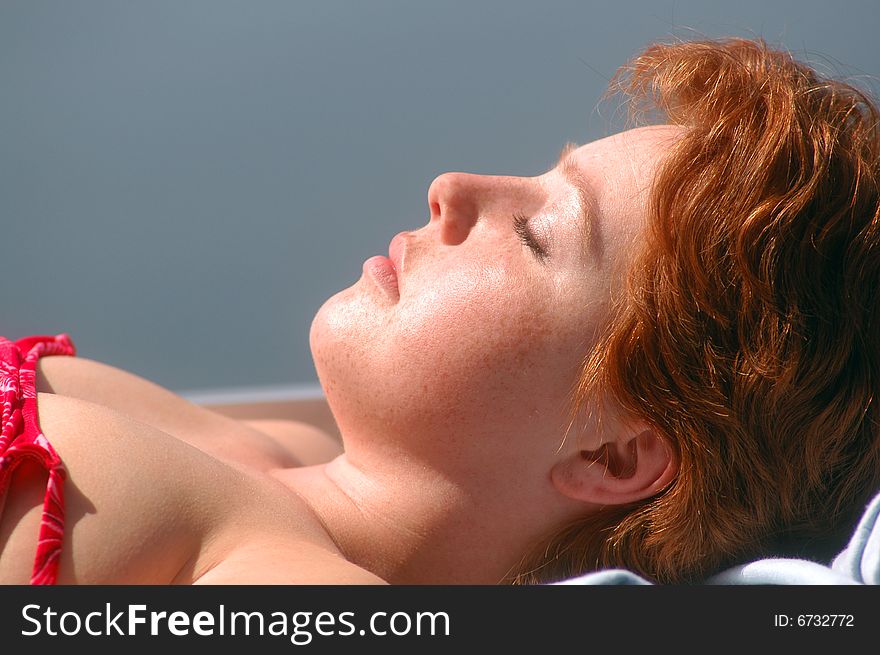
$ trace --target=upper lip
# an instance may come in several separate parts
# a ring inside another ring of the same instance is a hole
[[[402,274],[405,263],[406,253],[406,243],[409,232],[401,232],[394,236],[391,241],[389,247],[389,258],[393,264],[398,277]]]

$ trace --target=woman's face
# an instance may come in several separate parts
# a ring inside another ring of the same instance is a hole
[[[615,291],[621,287],[633,245],[643,234],[649,188],[658,161],[680,133],[680,127],[656,126],[627,131],[564,152],[559,165],[538,177],[509,177],[448,173],[436,178],[427,193],[431,219],[422,228],[395,236],[390,246],[390,260],[380,257],[366,261],[362,277],[352,286],[326,301],[312,324],[311,345],[317,372],[351,453],[405,447],[411,458],[422,458],[452,474],[484,472],[490,460],[508,476],[554,454],[565,432],[568,405],[583,357],[594,342]]]

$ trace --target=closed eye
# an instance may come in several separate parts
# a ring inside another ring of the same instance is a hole
[[[514,229],[521,242],[531,250],[539,260],[543,261],[547,258],[548,254],[546,250],[537,240],[529,227],[528,218],[524,215],[520,213],[513,213],[513,220]]]

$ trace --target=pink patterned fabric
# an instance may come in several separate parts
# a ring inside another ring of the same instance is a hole
[[[2,404],[2,431],[0,435],[0,495],[5,491],[10,482],[12,472],[26,457],[36,461],[48,471],[48,481],[44,500],[39,538],[31,580],[36,585],[56,583],[64,530],[64,511],[63,486],[65,470],[59,457],[40,429],[37,413],[36,364],[39,357],[54,355],[76,355],[75,347],[67,333],[55,336],[39,335],[26,337],[13,342],[0,335],[0,400]]]

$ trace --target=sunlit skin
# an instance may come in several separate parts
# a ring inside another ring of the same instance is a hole
[[[36,387],[41,428],[64,462],[66,527],[58,580],[61,584],[274,583],[496,583],[502,581],[537,540],[603,505],[629,503],[655,494],[676,476],[677,462],[654,432],[609,407],[601,426],[582,421],[566,436],[569,402],[580,361],[593,342],[615,291],[621,288],[634,245],[644,238],[647,198],[657,164],[679,134],[678,128],[656,126],[615,135],[566,152],[562,164],[537,177],[497,177],[451,173],[436,178],[428,193],[430,220],[422,227],[394,238],[395,273],[386,260],[371,260],[358,282],[328,300],[312,322],[311,343],[316,367],[342,435],[345,452],[302,423],[246,425],[192,403],[136,375],[81,357],[42,357],[37,364]],[[45,470],[25,464],[15,471],[0,519],[0,583],[27,583],[33,562],[46,487]],[[579,215],[589,210],[589,238]]]
[[[633,434],[616,423],[565,438],[569,404],[579,366],[608,311],[612,294],[620,288],[634,243],[643,238],[649,189],[657,163],[682,130],[676,126],[653,126],[623,132],[564,152],[563,162],[537,178],[447,173],[436,178],[428,191],[429,223],[398,238],[406,246],[397,271],[399,294],[367,269],[357,283],[326,301],[312,324],[311,345],[318,374],[343,436],[346,453],[326,467],[327,499],[339,490],[367,512],[384,516],[390,532],[408,533],[414,541],[457,534],[449,546],[468,553],[465,525],[476,526],[482,540],[474,549],[498,544],[501,563],[510,564],[517,547],[601,503],[620,500],[621,488],[601,489],[604,485],[576,472],[579,448],[593,449],[618,438],[622,446]],[[355,554],[381,575],[406,578],[410,571],[388,570],[390,560],[407,559],[412,544],[398,534],[389,541],[393,553],[377,563],[369,553]],[[645,473],[666,480],[672,472],[662,448],[646,448],[644,462],[652,452],[664,459]],[[631,481],[624,493],[650,494],[659,481]],[[533,249],[515,227],[515,214],[526,218]],[[318,513],[335,511],[326,499],[318,498]],[[311,476],[306,487],[323,485]]]

